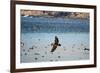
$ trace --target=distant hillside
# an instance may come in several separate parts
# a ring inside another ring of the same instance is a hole
[[[24,16],[39,16],[52,17],[59,17],[72,18],[89,18],[89,13],[85,13],[77,12],[63,12],[49,11],[43,11],[29,10],[21,10],[21,15]]]

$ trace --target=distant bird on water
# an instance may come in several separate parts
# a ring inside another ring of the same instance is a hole
[[[54,44],[53,42],[51,45],[52,46],[53,46],[51,50],[51,52],[54,52],[56,50],[57,46],[61,46],[61,44],[59,44],[59,40],[57,36],[55,36]]]

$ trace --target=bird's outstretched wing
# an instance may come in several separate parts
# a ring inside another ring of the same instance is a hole
[[[56,35],[55,38],[55,44],[57,44],[58,46],[59,40],[57,36]]]
[[[56,50],[57,46],[55,45],[53,45],[51,52],[54,52]]]

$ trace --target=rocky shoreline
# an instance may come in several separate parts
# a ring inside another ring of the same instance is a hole
[[[74,18],[85,19],[89,19],[89,13],[85,13],[77,12],[58,12],[54,11],[56,12],[52,11],[43,11],[29,10],[21,10],[21,15],[24,16],[35,16],[33,17],[37,16],[50,17],[54,17],[52,18],[57,17],[70,18]]]

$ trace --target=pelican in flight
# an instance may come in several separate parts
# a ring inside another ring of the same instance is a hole
[[[61,46],[61,44],[59,44],[59,40],[57,36],[55,36],[54,44],[53,42],[51,45],[52,46],[53,46],[51,50],[51,52],[54,52],[58,46]]]

